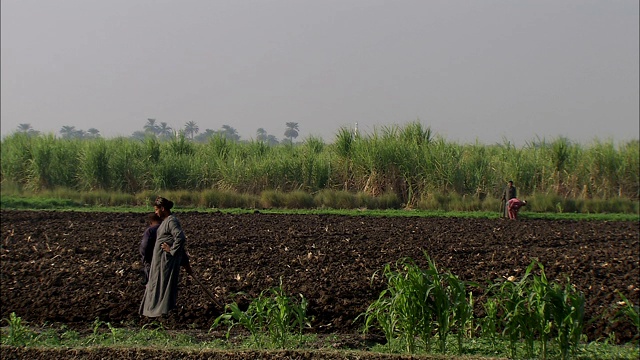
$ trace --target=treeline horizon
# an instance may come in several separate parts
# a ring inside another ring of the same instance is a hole
[[[64,188],[79,191],[106,191],[133,194],[152,191],[188,191],[199,192],[213,190],[242,194],[259,195],[265,191],[302,192],[314,195],[324,191],[336,191],[373,197],[394,196],[401,207],[436,207],[451,198],[465,199],[481,209],[486,199],[499,199],[508,180],[514,180],[520,198],[547,196],[556,199],[599,200],[630,199],[636,208],[640,196],[639,173],[640,141],[636,140],[615,144],[611,141],[596,140],[587,145],[575,143],[563,137],[552,140],[533,141],[519,148],[508,142],[492,145],[454,143],[433,134],[430,128],[416,122],[405,125],[385,127],[370,134],[354,134],[353,129],[341,128],[332,144],[311,136],[301,142],[271,145],[264,141],[237,142],[219,134],[204,143],[194,142],[183,133],[163,141],[154,136],[139,139],[122,138],[85,140],[44,135],[32,136],[19,132],[2,139],[2,185],[13,184],[21,190],[34,192]]]
[[[121,137],[142,140],[150,136],[155,137],[162,141],[166,141],[182,135],[195,142],[203,143],[216,136],[222,136],[230,140],[239,141],[243,141],[235,128],[229,125],[224,125],[218,130],[206,129],[200,133],[200,128],[196,122],[192,121],[187,122],[183,129],[176,129],[169,126],[167,122],[160,122],[150,117],[140,130],[134,131],[130,136],[114,136],[108,138],[116,138]],[[275,135],[268,133],[265,129],[261,127],[256,130],[256,136],[255,140],[265,142],[270,145],[274,145],[284,142],[291,142],[299,136],[299,124],[296,122],[285,122],[286,129],[283,134],[286,137],[280,141]],[[104,138],[96,128],[89,128],[88,130],[78,129],[74,126],[62,126],[58,133],[53,133],[54,137],[58,134],[64,139],[83,139],[87,140],[91,139]],[[51,135],[51,133],[44,133],[35,129],[28,123],[21,123],[11,135],[15,133],[21,133],[31,136]]]

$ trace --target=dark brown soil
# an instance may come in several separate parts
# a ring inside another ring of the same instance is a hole
[[[574,221],[478,219],[317,215],[281,215],[256,213],[242,215],[196,212],[177,212],[188,238],[187,243],[194,270],[203,283],[225,303],[246,304],[262,291],[279,285],[280,278],[287,293],[304,295],[309,301],[309,314],[313,319],[311,331],[320,334],[358,334],[362,324],[354,321],[378,296],[385,286],[383,278],[372,279],[372,275],[386,264],[408,257],[426,266],[423,250],[428,253],[442,271],[448,270],[465,280],[486,283],[495,279],[521,275],[535,257],[542,263],[549,280],[563,282],[567,276],[587,297],[585,333],[590,340],[603,339],[614,331],[619,342],[629,341],[637,333],[630,323],[614,323],[611,316],[619,291],[636,304],[640,303],[639,242],[639,222]],[[145,228],[144,215],[137,213],[100,213],[2,210],[1,215],[1,316],[6,319],[12,311],[30,324],[64,324],[68,327],[88,328],[98,318],[115,326],[141,326],[149,321],[137,314],[143,291],[136,268],[140,239]],[[222,309],[214,305],[194,281],[183,276],[178,297],[180,308],[166,320],[165,327],[173,330],[198,329],[208,330]],[[481,290],[476,290],[477,310],[483,299]]]
[[[346,351],[298,350],[252,351],[253,350],[230,351],[211,350],[191,351],[170,350],[162,349],[135,349],[101,348],[75,349],[44,349],[1,346],[0,351],[3,360],[25,359],[32,360],[70,359],[101,360],[110,359],[129,360],[163,360],[170,359],[193,360],[252,360],[256,359],[267,360],[283,360],[287,359],[306,360],[316,359],[331,360],[407,360],[411,359],[438,360],[447,359],[442,356],[415,356],[392,354],[353,352]],[[486,357],[466,356],[464,360],[491,360]]]

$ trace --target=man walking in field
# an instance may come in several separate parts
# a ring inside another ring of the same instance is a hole
[[[150,266],[149,278],[139,312],[142,315],[149,317],[157,317],[168,314],[170,310],[177,308],[177,296],[180,270],[181,266],[185,266],[187,272],[191,273],[185,246],[186,242],[186,237],[177,218],[171,212],[174,203],[166,198],[158,197],[155,201],[154,208],[156,213],[162,221],[157,230],[157,236],[153,251],[153,255]]]

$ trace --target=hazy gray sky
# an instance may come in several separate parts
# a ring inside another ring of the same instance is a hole
[[[255,138],[258,127],[282,140],[286,122],[298,122],[301,140],[312,134],[331,142],[340,127],[356,124],[364,132],[418,120],[450,141],[492,143],[506,139],[518,144],[538,138],[552,139],[562,135],[585,144],[595,139],[631,140],[639,138],[639,42],[639,0],[414,0],[99,0],[1,0],[1,135],[14,132],[21,123],[29,123],[35,130],[57,133],[65,124],[80,129],[98,128],[103,136],[130,135],[152,117],[178,130],[192,120],[203,130],[219,130],[224,124],[234,127],[243,139]]]

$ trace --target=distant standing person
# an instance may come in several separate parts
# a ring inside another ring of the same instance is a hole
[[[153,256],[153,252],[157,236],[157,230],[162,221],[156,213],[152,213],[148,215],[147,220],[148,227],[144,231],[140,245],[139,250],[142,260],[143,267],[142,272],[142,285],[147,285],[149,277],[149,272]]]
[[[177,308],[177,299],[180,270],[181,265],[188,268],[188,256],[186,252],[186,237],[177,218],[171,212],[174,202],[162,197],[157,197],[154,204],[155,213],[163,220],[157,230],[157,238],[153,250],[153,255],[150,267],[149,278],[139,312],[145,317],[157,317],[168,314],[170,310]]]
[[[506,218],[510,217],[509,216],[508,211],[508,201],[512,199],[517,197],[517,191],[515,186],[514,185],[512,180],[509,180],[507,185],[503,192],[501,200],[502,202],[502,216]]]

